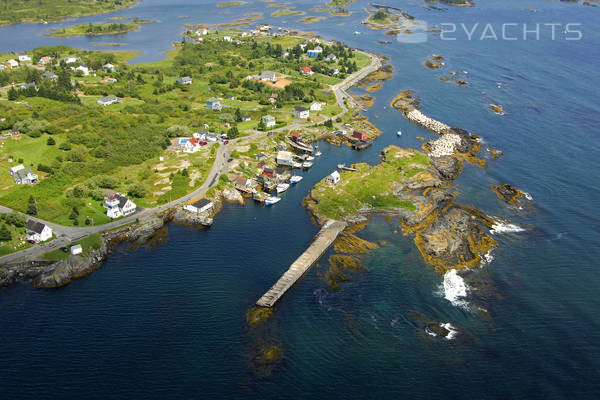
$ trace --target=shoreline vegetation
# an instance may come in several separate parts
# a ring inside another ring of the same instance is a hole
[[[80,24],[64,28],[55,28],[48,31],[44,36],[55,37],[65,37],[88,36],[121,35],[136,30],[140,29],[141,25],[155,23],[158,21],[138,19],[133,19],[128,22],[94,23],[96,24]]]
[[[295,122],[292,113],[295,106],[321,101],[325,106],[304,124],[296,125],[295,129],[314,126],[315,131],[327,130],[327,118],[345,113],[334,101],[328,106],[326,101],[331,95],[331,87],[363,68],[371,68],[369,56],[336,43],[320,42],[327,53],[337,54],[339,60],[332,64],[320,59],[306,59],[300,44],[308,39],[304,36],[279,36],[268,42],[259,41],[238,31],[212,32],[197,43],[186,41],[177,44],[166,60],[127,66],[126,61],[136,56],[134,52],[107,52],[85,51],[59,46],[37,48],[29,55],[33,63],[44,60],[45,69],[58,78],[54,81],[41,76],[44,68],[30,68],[26,62],[14,70],[0,73],[1,80],[25,83],[0,93],[10,100],[0,103],[3,118],[0,130],[19,128],[20,135],[2,139],[4,147],[0,168],[8,168],[12,161],[30,164],[40,177],[40,182],[32,186],[14,185],[8,176],[0,182],[11,187],[1,197],[2,204],[26,213],[28,200],[36,203],[35,216],[63,225],[55,231],[62,236],[82,235],[75,232],[85,219],[86,232],[102,232],[103,224],[109,221],[102,206],[105,190],[116,191],[125,194],[146,210],[138,215],[145,217],[154,213],[153,208],[197,190],[207,177],[217,159],[223,164],[231,151],[230,173],[209,184],[205,196],[218,203],[237,174],[253,174],[244,160],[253,160],[259,143],[272,145],[266,131],[254,139],[262,117],[274,111],[280,128]],[[238,147],[226,151],[216,143],[191,154],[182,153],[177,144],[177,138],[191,136],[192,132],[208,125],[209,132],[227,135],[232,142],[249,135],[248,150]],[[282,82],[281,87],[247,79],[246,73],[260,73],[266,60]],[[217,95],[225,108],[218,112],[206,109],[205,99]],[[98,99],[113,93],[119,102],[105,107],[96,104]],[[297,64],[312,66],[313,74],[309,76],[298,72]],[[186,85],[177,84],[178,76],[192,76],[193,83]],[[274,104],[267,100],[274,92],[280,95]],[[237,76],[239,65],[244,65],[246,74]],[[337,66],[338,76],[328,75],[333,66]],[[190,121],[188,115],[192,109],[198,119]],[[124,147],[129,149],[127,155],[118,150]],[[226,38],[239,37],[233,44]],[[291,131],[283,131],[279,137],[285,137]],[[286,47],[291,55],[281,55]],[[119,144],[117,140],[126,140],[128,145]],[[146,123],[153,125],[150,130],[145,129]],[[6,53],[2,58],[15,57]],[[220,52],[210,52],[216,46]]]
[[[13,0],[0,3],[0,26],[25,23],[42,24],[46,23],[63,21],[68,18],[74,18],[95,15],[112,12],[130,7],[138,3],[141,0],[109,0],[105,1],[75,0],[39,0],[35,2],[24,0]]]

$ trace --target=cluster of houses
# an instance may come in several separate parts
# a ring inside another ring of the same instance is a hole
[[[178,148],[185,153],[194,153],[200,150],[204,146],[212,142],[212,143],[216,142],[223,137],[217,133],[210,132],[205,129],[196,132],[194,132],[191,138],[179,138],[176,143]]]
[[[34,173],[30,167],[24,167],[22,164],[9,168],[9,175],[13,177],[15,183],[21,185],[25,185],[34,184],[38,182],[38,175]]]

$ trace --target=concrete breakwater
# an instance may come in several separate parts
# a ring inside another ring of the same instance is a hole
[[[418,109],[415,109],[410,111],[405,114],[407,118],[413,122],[418,124],[426,128],[439,135],[442,135],[450,132],[451,127],[424,114]]]
[[[286,291],[292,287],[300,278],[325,252],[331,245],[346,226],[345,222],[331,220],[325,223],[309,247],[290,267],[281,277],[256,303],[257,306],[266,307],[273,307],[278,300],[284,295]]]

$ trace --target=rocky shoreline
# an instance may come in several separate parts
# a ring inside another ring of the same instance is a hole
[[[10,285],[18,281],[31,281],[33,286],[37,288],[56,288],[67,285],[73,279],[84,277],[100,267],[102,263],[110,254],[115,246],[122,242],[130,242],[134,246],[139,246],[151,239],[155,232],[162,228],[166,220],[165,216],[150,216],[135,224],[122,229],[102,234],[100,247],[89,251],[85,256],[79,255],[70,255],[64,260],[53,261],[34,259],[10,263],[0,266],[0,287]]]
[[[393,195],[400,200],[411,202],[415,208],[399,208],[391,209],[365,208],[342,219],[349,225],[355,225],[367,222],[371,215],[382,215],[400,218],[401,228],[405,233],[414,235],[414,241],[425,261],[441,271],[457,268],[466,268],[479,264],[487,253],[496,246],[496,242],[482,228],[488,225],[487,217],[480,211],[454,203],[455,196],[450,190],[450,182],[460,174],[462,163],[458,158],[452,155],[445,155],[437,157],[430,157],[429,165],[422,172],[407,180],[399,177],[398,181],[394,181],[391,188]],[[309,193],[303,203],[317,225],[321,226],[330,219],[319,212],[319,204],[326,195],[315,187]],[[456,147],[469,147],[470,136],[458,136],[460,140]],[[398,148],[402,158],[407,154],[424,154],[415,150]],[[386,162],[384,149],[383,163]],[[355,172],[344,172],[349,175]]]

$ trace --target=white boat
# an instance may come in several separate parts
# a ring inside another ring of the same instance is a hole
[[[402,131],[400,130],[398,132],[397,130],[397,135],[399,138],[402,134]]]
[[[301,181],[304,178],[301,176],[297,176],[295,175],[290,178],[290,182],[291,184],[295,184]]]
[[[320,157],[322,154],[318,149],[314,155],[316,157]]]
[[[286,191],[290,186],[291,185],[287,183],[277,184],[276,190],[278,194]]]
[[[307,161],[303,163],[302,166],[304,168],[309,168],[313,166],[313,163],[308,161]]]
[[[305,159],[305,161],[314,161],[315,158],[312,156],[307,156]]]
[[[279,197],[274,196],[270,196],[266,198],[264,202],[265,205],[272,205],[277,203],[282,199]]]

